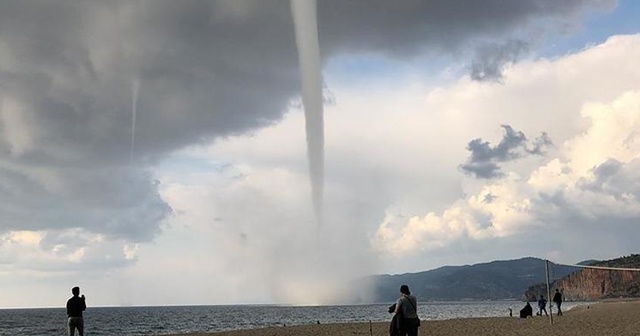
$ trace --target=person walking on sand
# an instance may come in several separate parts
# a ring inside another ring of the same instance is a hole
[[[546,308],[546,305],[547,301],[542,294],[541,296],[540,294],[540,299],[538,300],[539,312],[538,314],[541,316],[544,310],[545,316],[549,316],[548,315]]]
[[[67,302],[66,307],[68,318],[68,336],[75,336],[75,329],[77,329],[80,336],[84,336],[84,331],[83,312],[86,308],[85,295],[79,296],[81,290],[77,286],[72,288],[72,292],[73,296]]]
[[[420,321],[417,312],[417,301],[416,297],[412,295],[407,285],[402,285],[400,288],[400,297],[396,303],[395,314],[401,314],[400,325],[400,336],[418,336],[418,328],[420,325]]]
[[[552,300],[555,303],[557,307],[558,311],[557,315],[560,316],[564,315],[563,314],[561,309],[562,299],[562,295],[557,288],[556,288],[554,296]]]

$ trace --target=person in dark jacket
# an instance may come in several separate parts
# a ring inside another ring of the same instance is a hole
[[[388,312],[392,314],[394,314],[390,323],[389,328],[389,336],[400,336],[400,324],[401,314],[395,314],[396,306],[395,302],[394,304],[389,307]]]
[[[86,308],[85,295],[79,296],[80,291],[79,287],[73,287],[72,290],[73,297],[70,298],[67,302],[66,307],[68,318],[68,336],[75,336],[75,329],[77,329],[80,336],[84,336],[83,312]]]
[[[540,298],[538,301],[539,310],[538,315],[542,316],[542,312],[544,311],[544,313],[547,317],[548,315],[546,308],[547,301],[542,294],[541,296],[540,294]]]
[[[557,314],[558,316],[562,316],[563,314],[561,309],[562,299],[562,294],[558,291],[560,290],[556,289],[555,292],[554,296],[552,300],[556,305],[558,309],[558,313]]]
[[[533,316],[533,311],[532,307],[529,302],[527,302],[524,308],[520,310],[520,318],[526,318],[530,316]]]

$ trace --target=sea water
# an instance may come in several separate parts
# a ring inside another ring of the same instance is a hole
[[[278,326],[323,323],[358,322],[372,322],[390,321],[391,315],[387,312],[389,304],[322,306],[243,305],[223,306],[165,306],[143,307],[88,307],[84,314],[85,328],[85,335],[152,335],[175,334],[198,332],[210,332]],[[36,308],[32,309],[0,309],[0,335],[13,335],[54,336],[67,335],[66,312],[64,308]],[[472,302],[433,302],[419,303],[418,310],[422,320],[437,320],[459,318],[508,316],[510,307],[515,317],[524,305],[521,301],[476,301]],[[567,310],[582,303],[565,302],[562,310]]]

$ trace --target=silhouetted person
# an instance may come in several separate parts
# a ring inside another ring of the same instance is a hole
[[[79,287],[73,287],[72,290],[73,297],[70,298],[67,302],[66,307],[68,318],[68,332],[69,336],[74,336],[75,332],[75,329],[77,329],[80,336],[84,336],[83,312],[86,308],[85,295],[79,296],[80,291]]]
[[[527,302],[524,308],[520,310],[520,318],[526,318],[530,316],[533,316],[533,312],[532,307],[529,302]]]
[[[558,313],[557,314],[558,316],[562,316],[563,314],[561,309],[562,299],[562,294],[558,291],[560,290],[556,289],[555,292],[554,296],[552,300],[556,305],[558,309]]]
[[[417,314],[417,300],[415,296],[411,295],[408,285],[402,285],[400,288],[401,297],[396,302],[395,314],[401,314],[400,321],[400,336],[418,336],[418,328],[420,325],[420,321]]]
[[[540,294],[540,298],[538,301],[539,310],[539,314],[541,317],[543,310],[545,314],[547,317],[548,315],[546,308],[546,305],[547,301],[542,294],[541,296]]]

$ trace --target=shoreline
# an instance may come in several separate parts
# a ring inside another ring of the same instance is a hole
[[[562,316],[553,315],[553,326],[547,316],[536,316],[525,319],[507,316],[503,317],[456,318],[447,320],[427,320],[422,323],[419,334],[433,336],[499,335],[546,336],[551,332],[569,335],[600,336],[605,335],[634,336],[640,335],[640,300],[601,300],[593,304],[577,306],[569,310]],[[388,335],[389,322],[359,322],[355,323],[315,324],[276,327],[204,333],[174,334],[165,336],[276,336],[342,336],[365,335]]]

